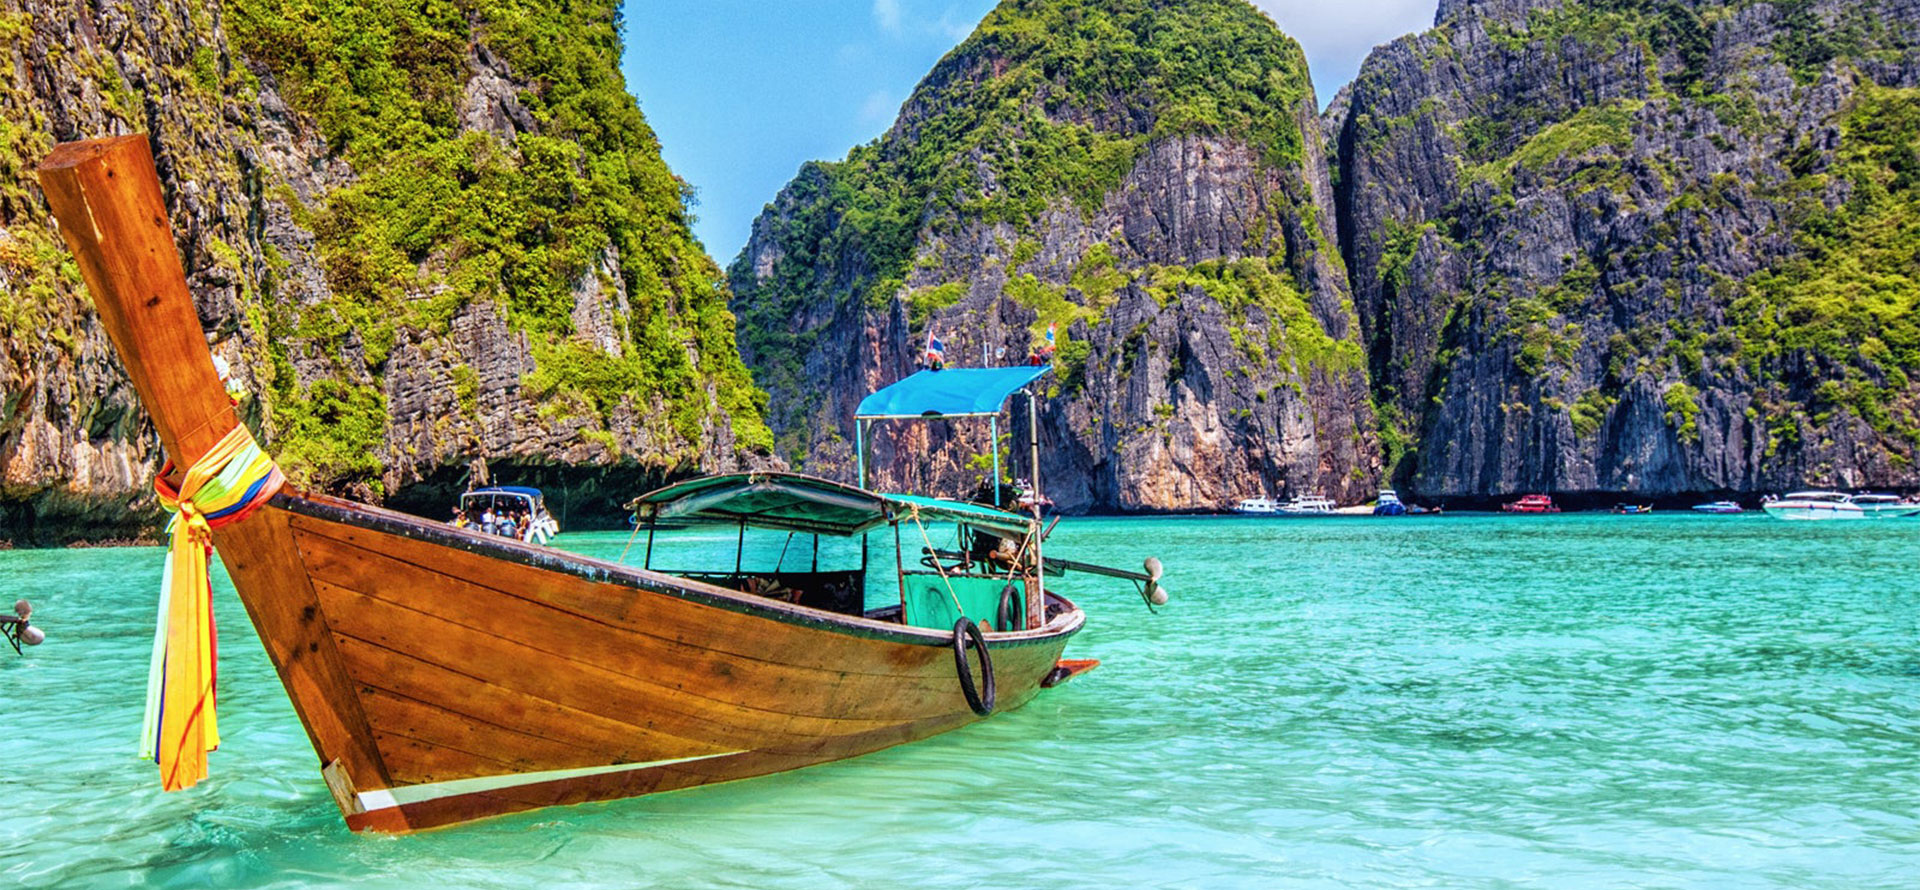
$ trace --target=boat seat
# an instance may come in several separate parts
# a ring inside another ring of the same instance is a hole
[[[744,572],[740,574],[690,574],[685,576],[727,588],[835,613],[859,616],[865,613],[862,573],[858,570],[811,572]]]

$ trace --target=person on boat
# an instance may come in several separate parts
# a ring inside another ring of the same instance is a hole
[[[928,331],[928,336],[923,358],[923,366],[929,370],[937,371],[944,368],[944,344],[937,336],[935,328],[930,325]]]
[[[530,515],[528,511],[524,510],[516,511],[513,532],[512,536],[518,539],[525,540],[530,522]]]
[[[467,513],[457,505],[453,509],[453,517],[449,522],[453,527],[462,529],[470,527],[471,521]]]
[[[495,533],[495,529],[497,524],[497,518],[491,505],[487,505],[482,512],[479,522],[479,530],[484,533],[491,534]]]

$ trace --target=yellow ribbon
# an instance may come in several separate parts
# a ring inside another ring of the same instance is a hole
[[[213,528],[243,519],[272,496],[285,481],[279,470],[258,446],[244,426],[236,426],[189,469],[177,491],[165,481],[172,471],[171,462],[163,466],[154,483],[162,505],[175,514],[169,525],[170,540],[162,584],[154,648],[150,664],[147,705],[143,735],[143,755],[158,763],[164,791],[189,788],[207,776],[207,753],[219,747],[216,712],[217,637],[212,612],[212,595],[208,570]]]

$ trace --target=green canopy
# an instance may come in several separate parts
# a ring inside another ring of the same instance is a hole
[[[1014,535],[1030,534],[1037,522],[1033,518],[976,504],[915,495],[886,495],[807,475],[787,473],[748,473],[701,477],[658,489],[638,497],[627,506],[659,520],[703,521],[733,523],[817,534],[852,536],[890,522],[907,521],[964,523]]]

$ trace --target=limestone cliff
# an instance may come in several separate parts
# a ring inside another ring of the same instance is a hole
[[[154,517],[147,489],[158,446],[120,373],[32,180],[31,167],[55,142],[130,132],[150,133],[184,262],[210,339],[250,392],[246,411],[291,475],[309,484],[432,510],[481,461],[504,477],[562,488],[580,510],[612,514],[620,496],[669,472],[737,466],[770,444],[733,341],[723,276],[688,232],[685,187],[660,161],[657,142],[618,77],[618,36],[612,4],[458,3],[395,11],[346,2],[197,4],[157,0],[79,4],[0,0],[0,326],[0,541],[37,542],[150,534]]]
[[[862,396],[911,372],[930,328],[944,340],[951,365],[1021,363],[1049,325],[1059,327],[1056,369],[1040,411],[1047,491],[1064,510],[1217,508],[1251,495],[1322,492],[1355,500],[1379,473],[1359,331],[1335,239],[1327,154],[1302,53],[1267,18],[1239,0],[1192,2],[1007,0],[923,80],[888,133],[839,162],[808,164],[755,221],[750,242],[730,268],[743,355],[770,396],[770,416],[782,456],[817,474],[851,477],[853,408]],[[879,486],[964,494],[985,477],[990,462],[985,425],[882,427],[872,448]]]
[[[1578,493],[1762,492],[1806,485],[1915,487],[1920,427],[1920,161],[1920,5],[1909,0],[1778,0],[1774,2],[1446,0],[1433,29],[1377,49],[1327,121],[1335,139],[1341,235],[1397,479],[1425,497],[1477,498],[1538,489]]]

